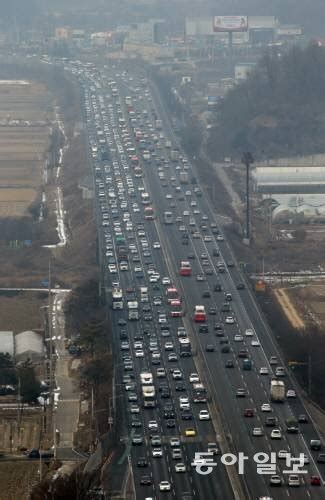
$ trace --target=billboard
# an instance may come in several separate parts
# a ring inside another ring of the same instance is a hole
[[[213,32],[244,32],[248,30],[248,16],[215,16],[213,20]]]

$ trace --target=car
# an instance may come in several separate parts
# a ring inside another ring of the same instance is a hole
[[[210,420],[210,415],[208,411],[209,410],[202,409],[201,411],[200,409],[199,416],[199,420]]]
[[[237,356],[239,357],[237,358],[248,358],[248,351],[246,349],[242,349],[240,350],[239,351]]]
[[[140,480],[140,485],[149,486],[152,484],[152,480],[150,476],[142,476]]]
[[[280,486],[282,485],[282,481],[281,477],[277,474],[273,475],[271,475],[269,481],[270,486]]]
[[[254,427],[252,431],[252,435],[255,436],[263,436],[264,434],[264,433],[261,427]]]
[[[186,472],[186,465],[182,462],[180,462],[175,464],[175,472]]]
[[[199,332],[202,333],[208,333],[209,329],[207,324],[206,323],[202,323],[199,327]]]
[[[172,352],[168,354],[168,361],[171,362],[176,362],[178,359],[177,354],[173,352]]]
[[[164,350],[166,351],[170,351],[174,349],[174,345],[173,342],[169,341],[165,342],[164,346]]]
[[[186,428],[184,434],[187,437],[195,437],[196,435],[196,430],[193,428]]]
[[[156,249],[160,249],[161,247],[160,243],[158,242],[154,242],[153,244],[153,248]]]
[[[277,423],[277,418],[273,416],[270,416],[266,418],[265,425],[268,427],[274,427]]]
[[[261,405],[261,411],[264,412],[271,412],[272,410],[271,405],[269,403],[265,403]]]
[[[169,443],[172,448],[175,447],[179,447],[180,445],[180,439],[177,437],[171,437]]]
[[[137,350],[135,350],[135,357],[139,358],[143,358],[144,356],[144,351],[139,349]]]
[[[166,427],[169,428],[174,428],[176,427],[176,423],[175,419],[168,419],[166,422]]]
[[[172,448],[172,458],[173,460],[178,459],[182,459],[182,453],[180,448]]]
[[[128,401],[131,402],[136,402],[138,399],[138,397],[136,393],[132,392],[130,392],[128,396]]]
[[[237,342],[242,342],[244,339],[242,335],[236,334],[234,337],[234,341]]]
[[[236,286],[237,290],[244,290],[245,288],[245,284],[241,282],[238,282]]]
[[[258,340],[254,339],[251,341],[251,345],[255,347],[256,347],[260,346],[260,342]]]
[[[299,487],[300,485],[300,480],[299,476],[294,474],[290,474],[288,478],[288,486],[293,487]]]
[[[164,480],[159,483],[159,490],[162,491],[170,491],[171,489],[171,485],[169,481]]]
[[[152,420],[148,422],[148,429],[151,430],[158,430],[158,424],[156,420]]]
[[[165,368],[157,368],[156,372],[157,378],[165,378],[166,376],[166,372]]]
[[[217,310],[216,307],[209,307],[208,312],[209,315],[215,315],[217,314]]]
[[[140,411],[140,409],[138,405],[136,404],[131,404],[130,407],[130,413],[139,413]]]
[[[118,320],[118,325],[120,326],[124,326],[128,323],[127,322],[125,319],[121,318]]]
[[[190,409],[182,409],[181,412],[181,419],[184,420],[191,420],[193,419],[193,415]]]
[[[227,368],[234,368],[234,364],[233,360],[230,359],[226,361],[225,366]]]
[[[217,241],[223,242],[221,241],[225,241],[224,240],[223,236],[219,234],[218,236],[217,234],[217,239],[216,237]]]
[[[301,423],[308,423],[308,417],[304,414],[300,414],[298,417],[298,422]]]
[[[161,437],[158,435],[152,435],[150,438],[151,445],[154,446],[161,446]]]
[[[285,376],[285,372],[284,367],[280,366],[278,366],[277,368],[276,366],[275,372],[275,376],[278,377],[283,377]]]
[[[246,409],[244,411],[244,416],[247,417],[254,417],[254,410],[250,408]]]
[[[227,316],[225,320],[225,323],[228,324],[234,324],[234,318],[231,316]]]
[[[246,395],[246,390],[243,388],[238,388],[236,391],[236,397],[245,397]]]
[[[200,381],[199,375],[196,373],[191,373],[189,377],[189,381],[192,383],[199,383]]]
[[[286,397],[289,398],[296,398],[296,394],[295,390],[289,389],[288,391],[287,389]]]
[[[315,475],[314,475],[310,477],[310,485],[315,486],[321,486],[321,480],[319,476]]]
[[[203,290],[202,297],[203,298],[210,298],[211,296],[211,294],[209,290],[205,290],[204,292]]]
[[[311,439],[310,442],[310,449],[314,451],[318,451],[321,450],[322,444],[321,446],[321,441],[318,439]]]
[[[269,375],[269,371],[267,367],[261,367],[259,371],[259,374],[262,375]]]
[[[181,380],[183,378],[183,374],[182,373],[179,369],[174,369],[176,370],[173,370],[172,376],[174,380]]]
[[[214,352],[215,350],[215,346],[212,344],[206,344],[205,349],[206,352]]]
[[[271,433],[270,435],[271,439],[282,439],[282,434],[280,429],[276,428],[277,429],[272,429]]]
[[[320,463],[324,464],[325,462],[325,453],[322,453],[318,454],[317,458],[317,462]]]
[[[201,282],[201,281],[205,281],[206,279],[206,277],[200,274],[199,274],[197,275],[196,276],[196,281]]]
[[[245,330],[245,336],[250,337],[252,337],[254,335],[254,331],[250,328],[249,328]]]
[[[163,277],[162,280],[162,284],[164,285],[168,285],[172,282],[171,281],[169,277]]]
[[[276,356],[271,356],[269,360],[269,364],[272,365],[276,365],[278,364],[278,360]]]
[[[135,445],[142,445],[143,443],[143,436],[138,434],[134,434],[132,438],[132,444]]]
[[[157,447],[152,449],[152,457],[157,458],[159,458],[163,456],[163,451],[161,447]]]
[[[139,457],[138,461],[137,462],[137,467],[146,467],[148,466],[148,462],[145,457]]]

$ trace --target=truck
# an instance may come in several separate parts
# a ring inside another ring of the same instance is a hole
[[[168,149],[170,149],[172,147],[172,143],[171,141],[167,139],[165,143],[165,147]]]
[[[183,184],[188,184],[189,180],[188,172],[184,170],[185,171],[180,171],[179,177],[180,179],[180,183]]]
[[[284,402],[285,400],[285,386],[283,381],[273,379],[272,381],[271,379],[270,391],[270,395],[271,401],[276,402]]]
[[[170,155],[171,159],[173,162],[177,162],[179,157],[179,153],[178,150],[171,150]]]
[[[128,309],[128,319],[131,320],[139,320],[139,316],[138,303],[137,301],[128,301],[127,305]]]
[[[149,151],[148,150],[144,150],[143,153],[143,160],[145,161],[149,161],[151,157],[151,155]]]
[[[119,245],[121,246],[117,246],[117,258],[118,262],[120,262],[124,261],[128,262],[128,250],[127,246],[123,245]]]
[[[123,308],[123,293],[121,288],[119,287],[115,287],[112,291],[112,309],[115,310],[122,310]]]
[[[160,119],[156,119],[155,122],[155,127],[157,130],[161,130],[162,128],[162,120]]]
[[[180,357],[188,357],[192,356],[191,344],[189,339],[186,337],[182,338],[179,338],[179,351]]]
[[[140,300],[142,303],[147,302],[149,301],[148,288],[149,287],[140,287]]]
[[[143,407],[146,408],[155,408],[156,404],[156,393],[154,385],[143,385],[142,387]]]

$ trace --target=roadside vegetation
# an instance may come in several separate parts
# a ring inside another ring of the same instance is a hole
[[[273,157],[313,154],[325,152],[324,136],[325,132],[325,96],[324,92],[325,78],[325,52],[324,48],[311,45],[304,49],[295,47],[280,58],[276,53],[264,55],[247,80],[230,90],[218,107],[216,126],[212,129],[208,143],[210,157],[221,159],[227,156],[240,158],[244,151],[251,151],[255,157],[263,159]]]

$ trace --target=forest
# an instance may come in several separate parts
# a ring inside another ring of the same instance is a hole
[[[239,157],[243,151],[251,151],[256,158],[266,159],[273,157],[313,154],[325,152],[325,49],[313,44],[305,48],[295,47],[280,57],[276,54],[267,54],[259,62],[248,78],[229,91],[218,107],[216,125],[211,131],[208,146],[210,156],[221,159],[226,156]]]

